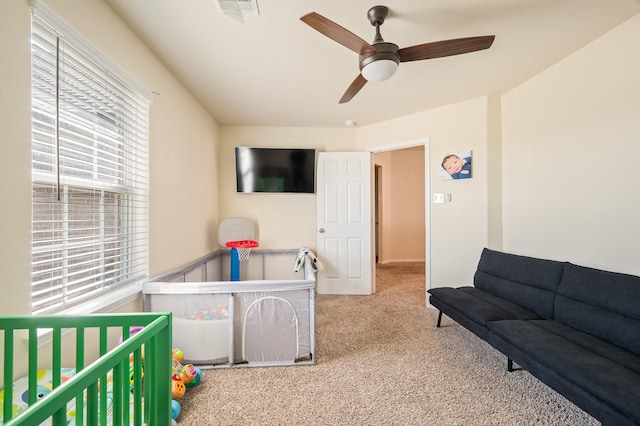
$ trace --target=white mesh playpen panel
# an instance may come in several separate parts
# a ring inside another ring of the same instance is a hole
[[[288,365],[302,360],[307,361],[312,358],[312,306],[309,289],[280,292],[237,293],[234,297],[234,356],[235,363],[247,362],[251,365],[272,364],[284,364]]]

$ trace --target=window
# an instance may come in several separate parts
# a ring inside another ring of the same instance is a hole
[[[32,313],[47,314],[59,312],[148,277],[148,122],[149,98],[92,48],[87,46],[49,12],[37,9],[32,19],[31,69],[32,91]]]

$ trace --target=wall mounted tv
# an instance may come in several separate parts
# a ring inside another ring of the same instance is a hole
[[[277,148],[235,147],[236,172],[237,192],[244,193],[315,193],[315,149]]]

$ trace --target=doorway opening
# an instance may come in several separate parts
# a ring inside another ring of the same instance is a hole
[[[426,301],[426,290],[430,289],[429,228],[429,160],[428,139],[406,143],[372,150],[372,164],[374,168],[373,185],[374,198],[372,215],[374,220],[374,274],[377,274],[379,267],[385,268],[389,265],[399,265],[400,269],[405,262],[408,269],[424,266],[424,296]]]

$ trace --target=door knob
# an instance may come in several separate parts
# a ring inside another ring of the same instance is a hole
[[[324,228],[320,228],[319,231],[319,233],[324,233],[325,231],[325,229]]]

